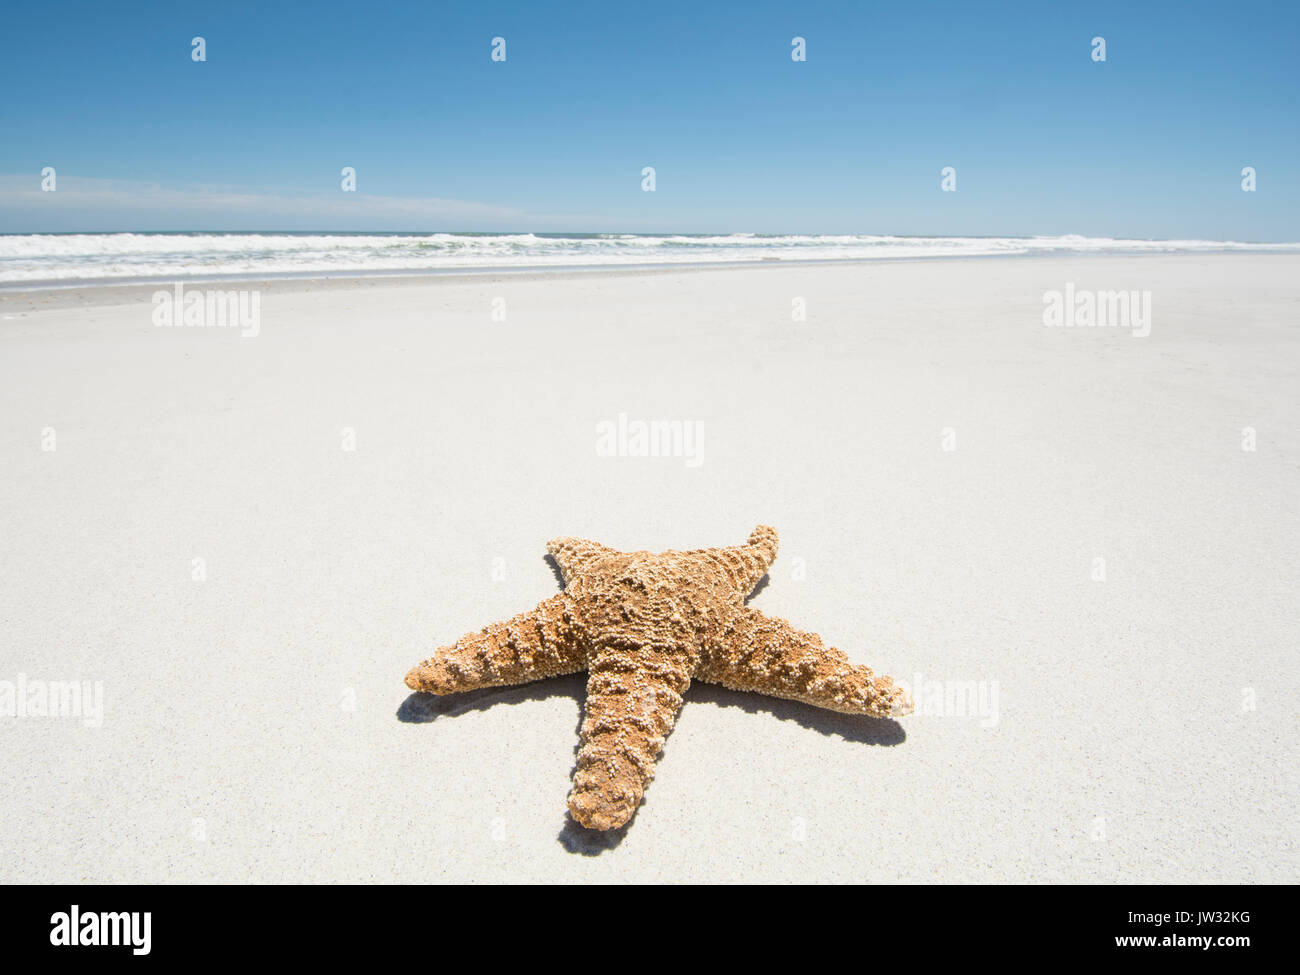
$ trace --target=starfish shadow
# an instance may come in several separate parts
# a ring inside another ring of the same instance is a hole
[[[753,590],[743,599],[746,606],[770,584],[770,575],[764,574],[755,586]]]
[[[556,579],[558,585],[561,590],[565,590],[565,585],[563,575],[558,563],[552,555],[548,554],[544,556],[544,560],[548,565]]]
[[[799,702],[731,690],[717,685],[694,682],[685,694],[684,710],[693,702],[728,708],[735,707],[752,714],[766,713],[782,721],[791,721],[829,737],[837,736],[847,741],[880,746],[897,746],[907,739],[902,725],[892,719],[842,714],[821,709]],[[575,738],[579,737],[586,700],[586,675],[576,674],[525,685],[482,689],[453,695],[441,696],[420,692],[411,693],[398,708],[397,719],[405,723],[427,723],[500,705],[511,705],[548,699],[558,695],[571,697],[579,704]],[[627,824],[612,831],[588,830],[567,816],[557,840],[568,852],[585,856],[596,856],[618,847],[625,838],[641,808],[653,798],[648,794]],[[575,766],[580,742],[574,745]]]
[[[715,684],[693,683],[685,695],[686,707],[693,701],[728,708],[735,707],[751,714],[768,714],[781,721],[793,721],[803,727],[829,737],[838,737],[851,742],[880,746],[896,746],[907,740],[903,725],[893,719],[841,713],[822,709],[801,702],[752,693],[736,691]]]
[[[585,700],[585,674],[575,674],[529,684],[486,688],[443,696],[420,692],[411,693],[401,704],[396,715],[399,721],[413,724],[429,723],[443,717],[453,717],[467,713],[486,710],[497,705],[514,705],[532,701],[544,700],[560,695],[572,697],[580,703]]]

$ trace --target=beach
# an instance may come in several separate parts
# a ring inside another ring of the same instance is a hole
[[[1300,254],[1151,253],[945,259],[323,279],[258,279],[0,292],[0,683],[5,792],[0,807],[0,883],[397,882],[871,882],[1294,883],[1300,880],[1296,802],[1300,545]],[[895,721],[843,716],[780,700],[694,684],[635,819],[615,835],[591,834],[566,820],[583,693],[583,675],[439,700],[408,692],[402,676],[437,648],[550,597],[560,588],[545,542],[565,534],[651,551],[741,544],[759,523],[780,531],[780,556],[749,605],[788,620],[912,688],[918,712]],[[236,293],[191,305],[187,291]]]

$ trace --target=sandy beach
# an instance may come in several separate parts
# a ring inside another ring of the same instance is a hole
[[[256,294],[257,327],[158,325],[157,285],[0,293],[0,707],[6,788],[0,806],[0,883],[669,881],[1224,883],[1300,881],[1297,810],[1300,544],[1300,255],[1202,255],[971,259],[726,268],[187,284]],[[571,825],[565,813],[585,684],[581,676],[445,699],[410,694],[401,681],[408,668],[463,634],[531,607],[559,589],[544,543],[558,534],[590,537],[624,550],[739,545],[760,522],[781,531],[780,557],[750,605],[787,619],[912,688],[919,711],[898,721],[849,717],[706,685],[693,685],[639,813],[624,831],[600,836]],[[1136,323],[1045,326],[1045,295],[1070,294],[1145,293]],[[652,456],[639,456],[637,423],[671,431]],[[76,707],[27,707],[78,685]]]

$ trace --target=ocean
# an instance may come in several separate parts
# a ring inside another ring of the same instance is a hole
[[[1215,253],[1234,251],[1300,252],[1300,243],[1263,244],[1198,240],[1134,240],[1077,236],[1001,237],[929,237],[877,235],[422,233],[98,233],[90,234],[0,234],[0,285],[10,286],[82,282],[151,281],[266,276],[330,276],[508,269],[756,263],[767,261],[848,261],[1008,255]]]

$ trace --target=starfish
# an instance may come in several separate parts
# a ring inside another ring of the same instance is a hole
[[[617,551],[592,541],[570,537],[551,539],[547,548],[561,570],[565,589],[532,610],[467,635],[412,669],[404,680],[411,690],[443,695],[588,671],[587,694],[578,757],[568,804],[571,816],[584,827],[605,831],[624,825],[635,814],[692,679],[793,700],[843,713],[895,718],[912,712],[912,699],[887,676],[878,676],[812,634],[743,605],[776,557],[778,536],[773,528],[759,525],[742,546],[658,553]]]

